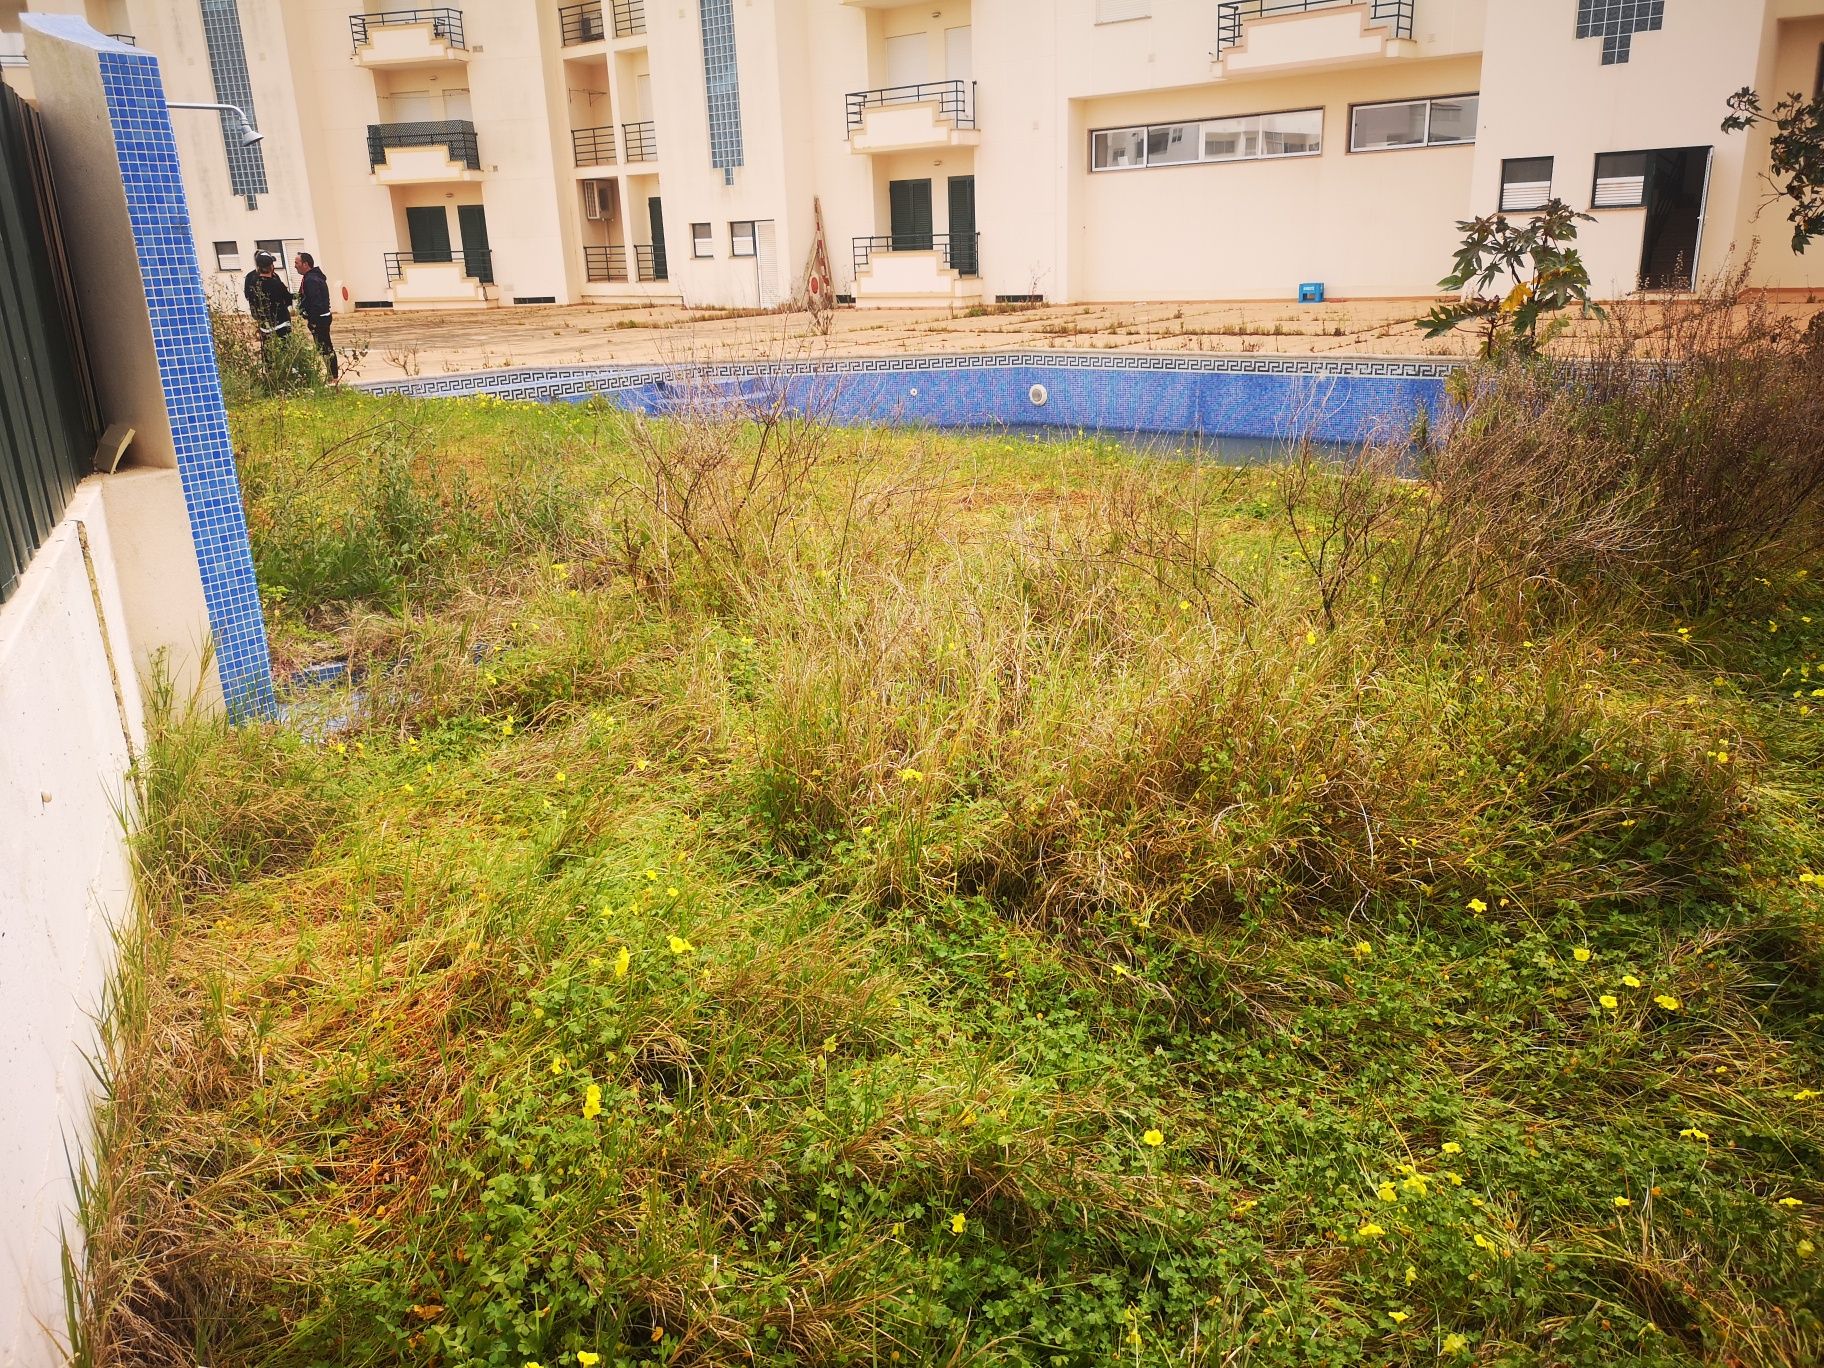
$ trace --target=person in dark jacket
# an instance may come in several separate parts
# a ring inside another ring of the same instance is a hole
[[[288,285],[276,274],[276,258],[268,252],[258,251],[255,255],[255,269],[245,277],[244,292],[252,317],[261,334],[263,353],[269,354],[276,341],[291,336],[292,326],[290,315],[294,297]]]
[[[299,276],[299,309],[322,357],[332,383],[339,380],[339,363],[331,333],[333,314],[329,287],[325,276],[310,253],[300,251],[294,258],[293,265]]]

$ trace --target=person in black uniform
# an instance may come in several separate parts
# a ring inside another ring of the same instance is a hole
[[[331,332],[333,317],[330,292],[325,275],[317,266],[313,255],[300,251],[294,258],[293,265],[299,276],[299,309],[324,361],[331,382],[339,381],[339,363]]]
[[[261,334],[263,354],[269,358],[275,342],[290,336],[292,327],[290,315],[294,297],[289,287],[276,273],[276,258],[268,252],[258,251],[255,255],[255,268],[245,277],[244,294],[251,314]]]

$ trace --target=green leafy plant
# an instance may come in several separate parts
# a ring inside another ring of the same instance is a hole
[[[1728,98],[1729,113],[1720,127],[1727,134],[1764,126],[1772,128],[1770,181],[1775,189],[1775,199],[1790,200],[1788,217],[1793,226],[1792,251],[1802,255],[1814,238],[1824,234],[1824,97],[1808,101],[1799,93],[1788,94],[1771,112],[1764,111],[1759,94],[1752,87],[1745,87]]]
[[[1439,305],[1415,324],[1433,339],[1468,323],[1482,330],[1484,357],[1505,353],[1535,354],[1552,333],[1541,338],[1540,322],[1575,305],[1587,317],[1604,317],[1602,309],[1589,298],[1589,274],[1575,246],[1578,221],[1590,221],[1590,215],[1577,213],[1555,198],[1524,222],[1498,214],[1458,223],[1465,237],[1455,257],[1455,269],[1440,282],[1440,288],[1460,295],[1455,302]]]

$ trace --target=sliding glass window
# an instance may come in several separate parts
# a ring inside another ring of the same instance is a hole
[[[1134,128],[1103,130],[1091,134],[1092,171],[1106,171],[1196,163],[1207,163],[1318,155],[1322,151],[1323,110],[1309,109]]]
[[[1475,139],[1480,96],[1466,95],[1355,106],[1352,110],[1350,151],[1359,152],[1473,143]]]

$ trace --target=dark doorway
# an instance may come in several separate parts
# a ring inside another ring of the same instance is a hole
[[[1690,289],[1696,277],[1711,153],[1710,147],[1653,150],[1646,154],[1644,201],[1646,210],[1639,282],[1648,289]]]
[[[415,262],[448,262],[452,260],[452,249],[447,212],[443,206],[409,207],[405,210],[411,257]]]
[[[457,211],[466,275],[484,284],[494,284],[490,244],[484,206],[471,204],[458,206]]]
[[[668,263],[666,250],[662,204],[660,197],[650,197],[648,201],[654,280],[668,281]]]
[[[889,183],[889,196],[891,251],[930,250],[933,246],[932,184],[929,179],[895,180]]]
[[[963,277],[974,277],[979,273],[975,186],[975,179],[973,175],[948,178],[948,199],[949,265]]]

